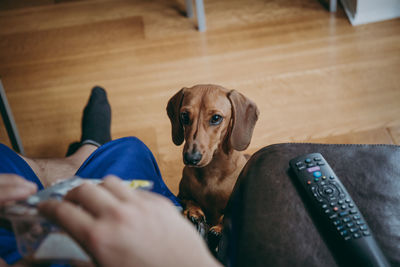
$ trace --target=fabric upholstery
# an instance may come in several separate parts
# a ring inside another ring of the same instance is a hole
[[[225,215],[225,226],[218,256],[225,265],[234,266],[337,266],[335,259],[312,220],[289,171],[289,160],[303,154],[317,152],[321,153],[329,163],[348,191],[364,216],[384,254],[393,266],[400,266],[400,147],[392,145],[336,145],[287,143],[274,145],[263,148],[252,156],[243,170],[239,178],[227,207]]]

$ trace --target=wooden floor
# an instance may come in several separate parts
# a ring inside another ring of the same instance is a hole
[[[195,21],[183,17],[185,8],[183,0],[70,0],[5,0],[0,2],[0,74],[16,119],[27,154],[33,157],[61,157],[65,154],[68,144],[79,139],[81,113],[93,85],[105,86],[113,109],[112,126],[113,138],[131,135],[138,136],[150,147],[159,163],[162,174],[172,191],[176,193],[182,167],[181,148],[173,145],[170,134],[170,125],[165,110],[168,99],[180,88],[201,83],[214,83],[239,90],[257,103],[261,113],[249,151],[253,152],[266,145],[282,142],[365,143],[400,144],[400,19],[352,27],[340,7],[336,14],[329,14],[317,0],[205,0],[208,31],[204,33],[196,32]],[[0,126],[0,142],[9,145],[4,126]]]

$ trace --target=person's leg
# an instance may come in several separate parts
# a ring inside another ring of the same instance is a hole
[[[4,145],[0,144],[0,174],[15,174],[37,184],[39,190],[50,185],[56,181],[74,176],[76,172],[85,161],[98,147],[111,140],[110,130],[111,122],[111,111],[105,91],[101,88],[95,87],[92,91],[88,102],[84,110],[82,120],[82,133],[81,142],[75,144],[74,149],[69,151],[70,155],[64,158],[52,159],[34,159],[26,157],[22,157]],[[13,232],[8,229],[0,228],[0,257],[4,259],[8,264],[12,264],[19,260],[21,257],[17,250],[16,240]]]
[[[84,178],[91,178],[100,179],[108,175],[114,175],[124,180],[147,180],[153,182],[153,187],[152,191],[170,199],[176,206],[180,207],[180,204],[178,200],[167,187],[163,180],[155,158],[150,150],[142,141],[135,137],[126,137],[114,140],[100,147],[93,153],[89,157],[82,165],[76,173],[76,176]]]
[[[60,180],[72,177],[83,163],[97,148],[97,146],[89,144],[85,144],[80,147],[76,152],[69,156],[64,158],[40,159],[34,159],[21,156],[32,169],[42,183],[44,187],[48,187],[55,182]]]
[[[32,169],[42,183],[44,187],[46,187],[61,179],[64,179],[72,177],[83,163],[98,147],[111,140],[111,109],[107,99],[107,95],[104,89],[98,87],[93,88],[87,104],[83,112],[82,121],[82,132],[81,141],[76,143],[72,144],[68,152],[70,155],[64,158],[38,159],[22,157]]]

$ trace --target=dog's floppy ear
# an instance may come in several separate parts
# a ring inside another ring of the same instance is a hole
[[[183,88],[175,94],[169,101],[167,107],[167,113],[169,118],[171,122],[172,135],[172,139],[175,145],[179,145],[183,143],[184,137],[184,133],[180,118],[180,109],[182,102],[185,88]]]
[[[255,125],[259,115],[259,111],[255,103],[240,93],[234,90],[233,90],[228,93],[228,97],[231,103],[232,109],[232,117],[230,139],[230,144],[232,148],[236,150],[241,151],[246,149],[250,143]]]

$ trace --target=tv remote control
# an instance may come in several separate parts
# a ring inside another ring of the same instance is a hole
[[[289,163],[291,169],[292,169],[296,179],[304,190],[311,206],[312,210],[315,211],[316,218],[313,218],[315,223],[320,224],[320,228],[327,230],[324,237],[340,265],[351,266],[390,266],[387,260],[376,242],[366,221],[351,197],[339,179],[335,174],[327,162],[320,153],[312,153],[293,158]]]

